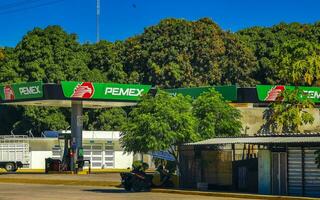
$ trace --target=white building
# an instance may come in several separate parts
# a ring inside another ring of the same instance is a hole
[[[56,137],[38,137],[16,136],[2,136],[0,139],[0,161],[21,161],[26,164],[29,164],[30,169],[45,169],[45,158],[62,158],[64,141],[60,140]],[[94,169],[101,169],[108,168],[125,169],[132,166],[133,159],[133,153],[126,154],[119,143],[120,136],[120,132],[116,131],[83,131],[83,141],[84,159],[91,161],[91,167]]]

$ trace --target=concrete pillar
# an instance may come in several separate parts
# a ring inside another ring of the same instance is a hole
[[[72,158],[71,161],[71,170],[74,171],[76,170],[76,163],[79,158],[79,150],[82,150],[82,136],[83,122],[83,118],[82,114],[83,112],[83,108],[82,101],[72,101],[71,116],[71,138],[72,136],[71,143],[71,147],[74,153]]]

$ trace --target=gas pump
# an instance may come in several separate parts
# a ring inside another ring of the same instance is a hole
[[[59,133],[58,137],[59,141],[63,139],[64,146],[63,155],[61,160],[59,159],[54,159],[50,158],[46,159],[46,173],[53,172],[58,172],[73,171],[74,173],[78,173],[78,172],[83,170],[84,164],[86,162],[88,162],[89,168],[89,174],[91,170],[90,164],[90,160],[84,160],[83,153],[83,149],[81,148],[78,149],[78,154],[77,153],[77,151],[76,146],[72,140],[71,134],[69,133]],[[78,155],[78,157],[76,158],[77,154]]]
[[[71,148],[71,134],[63,133],[59,133],[58,137],[59,143],[60,145],[60,140],[63,140],[64,146],[63,155],[61,160],[59,159],[55,159],[49,158],[45,159],[45,164],[46,170],[45,168],[46,173],[52,172],[56,172],[69,171],[72,169],[71,157],[73,156],[73,152]]]
[[[72,164],[71,161],[71,157],[73,157],[73,153],[74,154],[71,147],[71,134],[63,133],[59,133],[58,139],[61,140],[61,139],[64,140],[64,148],[62,160],[62,171],[70,171],[71,169]]]

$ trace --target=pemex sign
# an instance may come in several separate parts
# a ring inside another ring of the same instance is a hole
[[[275,101],[282,91],[287,90],[294,90],[295,88],[295,86],[275,85],[257,85],[256,87],[259,101],[266,101],[270,102],[271,101]],[[320,87],[310,87],[298,86],[298,88],[301,92],[302,90],[302,96],[301,94],[300,98],[307,98],[311,100],[316,103],[320,103]]]
[[[112,100],[122,100],[126,101],[127,100],[131,101],[139,100],[141,96],[148,93],[151,88],[151,85],[142,85],[128,84],[106,83],[82,82],[61,81],[61,83],[64,96],[67,98],[91,99]]]
[[[0,96],[1,100],[5,101],[22,100],[27,99],[42,98],[43,96],[43,83],[41,81],[37,82],[21,83],[14,84],[0,85]]]

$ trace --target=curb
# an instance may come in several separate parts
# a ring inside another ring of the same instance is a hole
[[[277,196],[265,195],[253,194],[235,193],[229,192],[231,193],[215,192],[208,192],[196,191],[186,190],[166,189],[152,189],[151,192],[158,193],[178,194],[189,195],[209,196],[216,197],[226,197],[233,198],[252,199],[259,199],[278,200],[311,200],[320,199],[320,198],[299,197],[285,196]]]
[[[91,169],[91,174],[106,173],[115,173],[128,172],[132,171],[129,169]],[[18,169],[17,172],[14,173],[19,174],[30,174],[35,173],[44,174],[45,172],[45,170],[43,169]],[[7,173],[4,169],[0,169],[0,173]],[[154,170],[147,170],[147,172],[154,172]],[[86,168],[84,171],[88,171]],[[62,173],[64,172],[60,172],[60,174]]]
[[[88,186],[97,186],[112,187],[116,187],[120,185],[120,182],[104,181],[92,181],[72,180],[66,180],[46,179],[34,179],[16,178],[0,178],[0,183],[19,183],[38,184],[58,185],[69,185]]]

